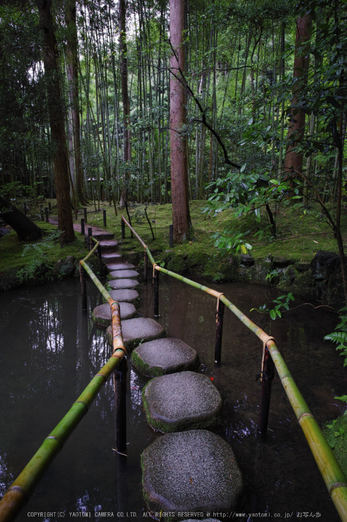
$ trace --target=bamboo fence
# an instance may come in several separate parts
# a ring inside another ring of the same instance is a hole
[[[254,323],[234,305],[223,294],[159,266],[155,261],[147,246],[122,215],[123,220],[143,246],[152,264],[153,269],[173,277],[218,299],[249,329],[263,342],[263,358],[266,347],[268,349],[286,394],[293,409],[299,424],[305,436],[332,500],[342,521],[347,522],[347,480],[320,428],[294,381],[284,360],[277,347],[274,339],[266,334],[263,330]]]

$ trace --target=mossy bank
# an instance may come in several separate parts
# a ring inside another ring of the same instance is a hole
[[[42,222],[37,223],[43,230],[43,236],[42,240],[34,242],[27,242],[19,241],[16,233],[12,231],[4,235],[0,240],[0,291],[7,291],[25,285],[41,284],[69,277],[79,277],[79,260],[84,258],[88,252],[88,248],[83,239],[79,237],[71,244],[62,248],[59,243],[59,234],[56,226]],[[97,273],[99,269],[96,258],[89,261]]]

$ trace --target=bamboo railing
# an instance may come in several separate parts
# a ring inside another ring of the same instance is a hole
[[[306,439],[323,478],[330,496],[342,521],[347,522],[347,480],[320,428],[293,379],[285,362],[276,345],[275,340],[254,323],[234,305],[223,294],[159,266],[155,261],[149,249],[123,216],[121,218],[141,243],[153,267],[153,272],[158,271],[175,278],[216,298],[220,301],[249,329],[263,342],[263,365],[266,358],[266,353],[269,353],[277,371],[283,387]]]
[[[111,297],[86,263],[92,254],[97,250],[99,243],[93,238],[96,244],[86,257],[80,261],[80,274],[85,270],[111,307],[113,346],[113,354],[106,363],[94,377],[60,422],[48,436],[24,469],[7,490],[0,502],[0,522],[12,522],[30,497],[42,476],[57,454],[63,447],[66,441],[87,412],[102,385],[106,382],[110,375],[120,364],[126,354],[122,338],[119,305]]]

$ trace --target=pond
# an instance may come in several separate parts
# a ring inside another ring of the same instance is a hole
[[[292,513],[292,518],[302,518],[308,513],[328,522],[340,520],[277,375],[273,382],[267,438],[265,444],[257,437],[257,424],[259,416],[261,343],[229,310],[225,311],[221,367],[214,366],[215,299],[178,281],[162,277],[160,283],[159,321],[165,328],[169,336],[179,337],[198,351],[204,372],[211,378],[223,397],[221,422],[211,429],[231,444],[244,476],[245,494],[240,511],[259,513],[269,519]],[[44,286],[23,288],[0,295],[0,490],[1,496],[18,475],[47,436],[59,422],[85,387],[110,356],[110,349],[104,339],[104,332],[95,328],[89,319],[92,309],[102,301],[92,283],[88,282],[88,314],[83,313],[79,282],[71,280]],[[113,514],[115,519],[143,520],[147,513],[142,496],[140,458],[142,451],[160,435],[151,430],[145,420],[141,404],[141,391],[147,380],[128,366],[127,428],[128,457],[121,457],[115,451],[115,428],[114,391],[112,378],[102,388],[90,409],[45,474],[28,503],[17,517],[18,522],[33,517],[40,521],[51,522],[85,515],[97,520],[103,520],[102,512]],[[334,418],[343,412],[343,404],[333,397],[345,394],[347,381],[342,359],[331,344],[323,342],[323,336],[332,331],[336,323],[336,315],[295,301],[295,310],[283,314],[283,320],[271,321],[268,317],[250,309],[259,306],[277,296],[278,292],[261,286],[230,283],[210,286],[222,292],[260,327],[274,337],[294,379],[319,424]],[[139,313],[153,318],[153,294],[151,285],[141,285]]]

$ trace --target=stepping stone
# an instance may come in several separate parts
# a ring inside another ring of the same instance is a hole
[[[107,268],[109,272],[116,270],[126,270],[135,268],[135,266],[129,263],[125,262],[121,262],[117,263],[107,263]]]
[[[101,240],[100,243],[100,247],[102,252],[113,251],[117,250],[118,246],[118,242],[112,239],[113,240]]]
[[[122,289],[118,290],[111,290],[108,292],[109,294],[115,301],[120,302],[132,302],[136,301],[139,297],[139,295],[137,291],[133,289]]]
[[[140,317],[126,320],[121,322],[123,341],[125,346],[129,349],[139,344],[142,340],[148,341],[163,336],[165,332],[164,328],[159,323],[152,319]],[[107,327],[106,333],[109,344],[112,344],[112,334],[111,327]]]
[[[93,237],[98,241],[109,240],[113,240],[115,235],[106,231],[100,231],[98,232],[93,233]]]
[[[102,253],[101,256],[102,260],[106,263],[110,263],[117,262],[117,260],[121,261],[122,257],[122,255],[118,253]]]
[[[142,392],[142,400],[148,424],[154,429],[165,433],[195,428],[206,427],[214,424],[222,406],[222,399],[219,392],[206,375],[189,371],[183,371],[154,378],[145,385]]]
[[[92,313],[91,318],[96,326],[106,327],[110,325],[111,321],[111,309],[109,304],[105,303],[95,307]],[[124,302],[119,303],[120,310],[120,314],[121,320],[124,320],[133,317],[137,311],[134,305],[130,303]]]
[[[178,517],[178,512],[214,512],[230,514],[237,506],[238,501],[243,489],[243,479],[232,448],[219,436],[206,430],[190,430],[190,431],[168,434],[158,438],[143,451],[141,458],[143,494],[148,508],[150,512],[171,511],[175,512],[175,517]]]
[[[142,344],[135,349],[131,357],[133,365],[144,375],[148,377],[153,377],[176,372],[186,370],[191,370],[197,367],[199,363],[199,358],[196,351],[180,339],[170,338],[164,338],[147,342]]]
[[[115,280],[110,280],[106,285],[106,289],[118,290],[119,289],[127,289],[134,288],[139,285],[139,282],[133,279],[117,279]]]
[[[131,278],[135,278],[139,277],[139,273],[137,271],[133,270],[128,270],[124,269],[122,270],[117,270],[113,271],[108,274],[108,278],[111,279]]]

